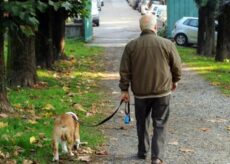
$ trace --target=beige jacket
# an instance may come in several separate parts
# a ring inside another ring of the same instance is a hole
[[[127,44],[123,53],[120,65],[120,82],[119,86],[122,91],[127,91],[131,83],[131,88],[135,96],[139,96],[160,95],[167,93],[171,91],[172,83],[178,82],[181,78],[181,60],[175,46],[171,41],[158,36],[154,32],[150,31],[145,31],[141,33],[141,36],[136,39],[131,41]]]

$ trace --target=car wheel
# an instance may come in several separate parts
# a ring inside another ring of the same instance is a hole
[[[176,35],[174,39],[177,45],[182,46],[186,46],[188,41],[187,36],[185,34],[181,33],[180,33]]]

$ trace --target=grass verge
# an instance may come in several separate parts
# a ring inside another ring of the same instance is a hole
[[[100,112],[106,105],[105,93],[98,87],[97,82],[101,75],[100,72],[103,68],[100,59],[103,53],[103,49],[98,47],[89,47],[77,40],[67,40],[65,53],[69,56],[68,60],[57,61],[54,66],[54,70],[46,70],[40,69],[37,71],[40,83],[31,88],[25,88],[9,89],[8,96],[10,101],[15,110],[14,114],[6,116],[0,120],[0,161],[15,161],[18,163],[22,163],[26,161],[42,164],[51,163],[52,157],[51,142],[54,117],[57,114],[64,113],[70,111],[76,112],[81,121],[91,124],[95,122],[99,122],[103,116]],[[81,126],[80,132],[81,134],[81,140],[88,142],[87,148],[95,149],[99,145],[104,142],[104,138],[101,132],[96,128],[89,128]]]
[[[193,70],[194,70],[205,77],[206,79],[210,81],[210,85],[216,86],[220,88],[223,93],[228,96],[230,96],[230,64],[229,60],[227,60],[224,62],[216,62],[213,57],[210,57],[198,56],[195,49],[191,48],[178,47],[179,54],[181,55],[182,61],[188,65]]]

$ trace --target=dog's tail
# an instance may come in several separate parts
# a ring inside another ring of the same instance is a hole
[[[79,120],[79,119],[75,113],[71,112],[67,112],[66,114],[71,115],[76,122],[80,121]]]

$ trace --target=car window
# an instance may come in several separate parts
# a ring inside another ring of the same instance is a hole
[[[185,20],[183,24],[194,27],[198,27],[198,19],[189,19]]]
[[[190,19],[189,23],[187,24],[190,26],[194,27],[198,27],[198,20],[196,19]]]

